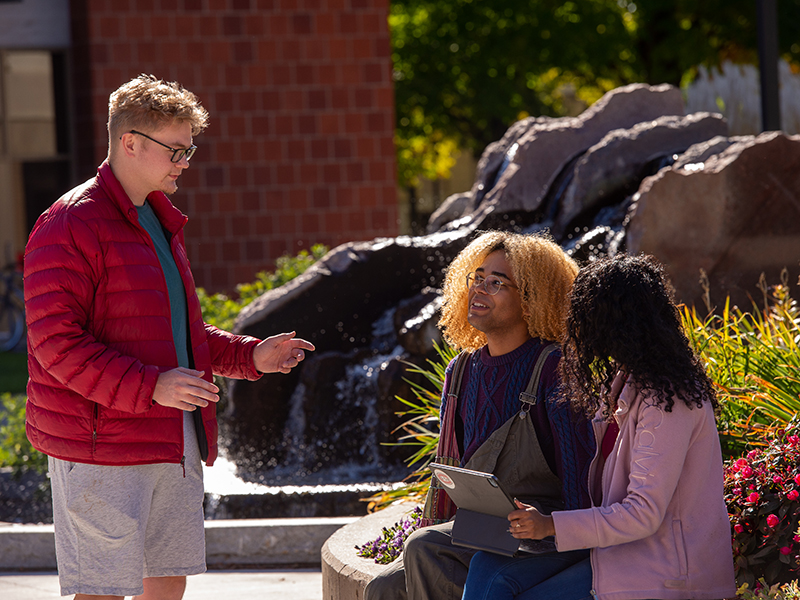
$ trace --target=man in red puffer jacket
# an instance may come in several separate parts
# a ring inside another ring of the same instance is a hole
[[[57,557],[62,596],[118,598],[140,594],[144,599],[180,600],[187,576],[205,571],[202,460],[211,466],[217,454],[216,388],[212,374],[256,380],[263,372],[290,372],[314,346],[288,332],[262,340],[230,334],[204,323],[184,245],[183,228],[188,219],[168,200],[195,150],[192,139],[207,126],[208,114],[194,95],[177,84],[141,74],[111,94],[109,104],[109,155],[94,178],[65,194],[38,218],[25,252],[25,289],[29,366],[27,434],[34,447],[48,455],[53,494]]]

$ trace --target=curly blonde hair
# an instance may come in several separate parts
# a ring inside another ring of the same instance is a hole
[[[195,94],[185,89],[177,82],[165,82],[152,75],[142,74],[117,88],[109,97],[108,129],[110,143],[116,142],[123,134],[133,130],[142,130],[146,132],[174,122],[190,122],[193,136],[202,132],[208,125],[209,115]]]
[[[530,336],[552,341],[560,341],[565,333],[565,325],[568,306],[567,296],[578,271],[578,266],[554,241],[540,234],[520,234],[498,231],[491,231],[482,234],[461,251],[448,268],[444,282],[442,315],[438,324],[446,341],[456,349],[476,350],[487,343],[486,335],[468,324],[468,289],[466,285],[466,276],[477,269],[489,254],[502,249],[512,270],[520,296],[524,316]]]

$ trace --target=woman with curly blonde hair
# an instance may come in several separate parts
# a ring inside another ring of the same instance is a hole
[[[447,271],[443,292],[444,304],[439,325],[447,342],[454,348],[473,351],[487,345],[487,335],[471,325],[468,318],[469,289],[464,284],[467,275],[477,270],[487,256],[497,251],[502,251],[511,268],[513,278],[516,283],[529,336],[552,341],[560,340],[564,336],[567,307],[566,299],[578,270],[576,263],[554,242],[541,235],[525,235],[499,231],[490,231],[473,240],[455,259]]]

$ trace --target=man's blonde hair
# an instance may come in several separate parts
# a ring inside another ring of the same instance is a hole
[[[564,334],[568,304],[567,297],[578,270],[577,264],[552,240],[540,234],[525,235],[498,231],[490,231],[479,236],[460,252],[447,270],[443,292],[444,302],[439,326],[446,341],[457,349],[475,350],[487,344],[486,335],[468,324],[468,289],[466,285],[466,276],[477,269],[491,252],[502,250],[511,268],[520,296],[524,318],[531,336],[553,341],[560,341]]]
[[[198,135],[208,126],[208,113],[195,95],[176,82],[165,82],[152,75],[142,74],[119,87],[110,95],[109,104],[108,132],[110,141],[118,140],[123,134],[133,130],[150,132],[163,126],[168,126],[175,122],[187,122],[191,124],[193,136]]]

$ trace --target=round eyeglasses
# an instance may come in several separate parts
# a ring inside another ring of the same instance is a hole
[[[173,148],[141,132],[134,130],[127,132],[129,133],[139,135],[152,141],[173,152],[170,160],[173,164],[179,162],[184,158],[186,158],[187,162],[191,159],[197,149],[197,146],[193,145],[187,148]]]
[[[503,286],[515,289],[518,289],[517,286],[505,282],[494,276],[490,276],[486,278],[474,272],[471,272],[466,277],[466,284],[468,289],[482,285],[486,294],[494,296],[498,293]]]

